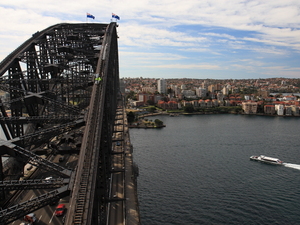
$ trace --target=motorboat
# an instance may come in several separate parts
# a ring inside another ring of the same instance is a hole
[[[250,160],[259,161],[265,163],[273,164],[274,165],[282,165],[283,163],[283,161],[279,160],[281,159],[266,156],[262,155],[257,156],[253,155],[254,156],[250,156]]]

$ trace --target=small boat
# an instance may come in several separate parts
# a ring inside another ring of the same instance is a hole
[[[283,163],[284,162],[280,160],[277,158],[269,157],[262,155],[258,156],[252,155],[254,156],[250,156],[250,160],[259,161],[265,163],[267,163],[275,165],[282,165]]]

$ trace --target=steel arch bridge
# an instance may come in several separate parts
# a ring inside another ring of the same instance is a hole
[[[77,24],[70,24],[65,23],[52,26],[42,31],[37,32],[3,60],[0,64],[0,90],[6,94],[0,101],[0,122],[5,138],[0,140],[0,156],[8,156],[10,165],[6,171],[5,166],[0,159],[0,187],[1,203],[11,195],[11,190],[43,189],[51,190],[33,199],[0,210],[0,224],[7,224],[62,197],[72,195],[66,219],[65,224],[106,224],[107,216],[107,203],[111,157],[112,135],[118,102],[121,98],[119,91],[118,49],[116,23],[104,24],[91,23]],[[79,153],[77,165],[72,168],[66,168],[42,156],[46,153],[52,154],[68,152],[75,152]],[[24,180],[18,179],[23,176],[24,166],[30,164],[40,171],[48,171],[60,177],[47,182],[40,178]]]

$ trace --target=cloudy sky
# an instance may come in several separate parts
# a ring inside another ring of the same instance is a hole
[[[187,78],[238,79],[284,77],[289,78],[300,78],[300,0],[294,0],[150,0],[87,0],[83,1],[69,0],[58,1],[54,0],[14,0],[0,2],[0,12],[2,16],[0,22],[0,60],[2,60],[11,52],[30,37],[34,33],[55,24],[65,22],[70,23],[87,22],[86,13],[91,13],[96,19],[89,19],[88,23],[110,23],[114,12],[120,17],[118,31],[120,77],[169,78]]]

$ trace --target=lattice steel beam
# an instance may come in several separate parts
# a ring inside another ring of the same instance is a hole
[[[65,186],[58,189],[51,191],[48,192],[30,200],[26,201],[22,203],[8,208],[0,211],[0,218],[1,224],[7,224],[12,222],[18,219],[19,218],[21,218],[29,213],[41,208],[53,202],[53,200],[59,199],[61,198],[69,195],[70,191],[68,186]]]
[[[68,185],[70,181],[70,179],[62,178],[53,178],[47,180],[43,179],[39,179],[29,180],[30,179],[20,180],[0,181],[0,188],[1,188],[6,191],[19,190],[41,189],[56,189],[61,187],[64,185]]]

